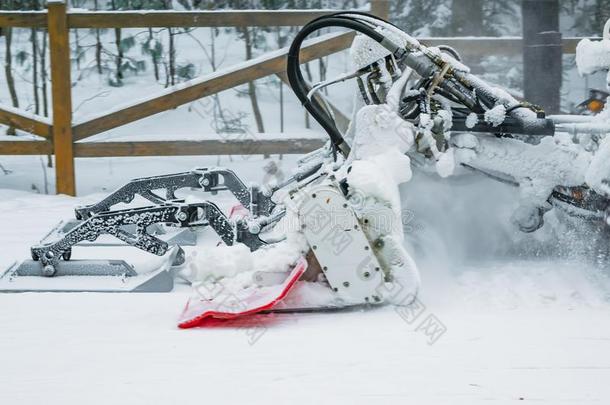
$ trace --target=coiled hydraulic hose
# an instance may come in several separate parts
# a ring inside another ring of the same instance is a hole
[[[288,79],[293,91],[307,110],[328,134],[334,151],[338,151],[345,157],[349,156],[350,148],[337,128],[333,119],[324,109],[317,100],[307,98],[310,89],[301,72],[299,54],[303,41],[312,33],[323,28],[334,27],[351,29],[366,35],[377,42],[397,57],[404,50],[379,32],[370,23],[358,20],[354,15],[362,15],[382,21],[377,17],[363,13],[343,12],[317,18],[308,23],[298,32],[289,49],[287,63],[287,71]]]

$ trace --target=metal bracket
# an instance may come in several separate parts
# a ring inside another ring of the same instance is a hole
[[[338,185],[332,183],[324,182],[308,189],[308,198],[304,198],[299,210],[299,217],[302,230],[316,258],[320,264],[329,284],[339,297],[350,303],[379,303],[383,301],[383,293],[384,272],[349,202],[340,190]]]

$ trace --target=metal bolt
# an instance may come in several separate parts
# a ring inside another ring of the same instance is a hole
[[[54,275],[56,270],[55,270],[54,266],[49,264],[49,265],[44,266],[42,271],[44,276],[45,276],[49,277]]]
[[[375,242],[375,247],[380,248],[382,248],[384,245],[384,243],[382,239],[377,239]]]
[[[210,181],[209,179],[204,177],[201,181],[201,185],[205,187],[209,186],[210,185]]]
[[[176,219],[179,221],[185,221],[188,217],[186,213],[182,211],[181,211],[176,214]]]
[[[49,251],[45,253],[45,257],[51,259],[55,256],[54,252],[53,251]]]

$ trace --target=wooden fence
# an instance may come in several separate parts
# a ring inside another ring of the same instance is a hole
[[[55,155],[56,192],[71,195],[76,194],[74,163],[75,157],[148,156],[242,154],[303,153],[319,147],[323,141],[315,139],[296,139],[257,141],[251,140],[225,140],[130,142],[77,142],[100,133],[270,75],[276,75],[285,81],[285,74],[287,49],[271,52],[233,68],[224,69],[170,88],[158,94],[124,108],[105,113],[83,122],[73,122],[72,116],[69,29],[74,28],[202,27],[287,26],[302,26],[312,19],[333,12],[332,10],[246,11],[194,11],[186,12],[164,11],[68,12],[64,1],[50,0],[46,11],[23,12],[0,12],[0,27],[44,28],[48,29],[51,71],[52,120],[26,113],[10,107],[0,105],[0,123],[40,136],[45,139],[40,141],[0,141],[0,155]],[[515,55],[523,53],[521,38],[420,38],[427,45],[447,44],[467,54],[498,54]],[[328,34],[310,41],[302,48],[301,61],[305,62],[321,58],[348,48],[353,38],[353,32]],[[389,0],[371,0],[371,12],[382,17],[388,17]],[[565,53],[573,53],[578,39],[564,38],[563,49]],[[347,120],[336,110],[340,120]]]

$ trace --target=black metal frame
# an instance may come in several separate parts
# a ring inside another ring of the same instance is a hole
[[[113,236],[127,244],[152,254],[162,256],[166,254],[169,248],[169,244],[150,233],[151,225],[160,224],[182,228],[210,226],[218,235],[225,244],[243,243],[253,251],[266,243],[259,238],[260,227],[251,229],[249,219],[270,215],[275,207],[270,193],[266,194],[256,186],[246,187],[233,171],[222,168],[199,168],[192,171],[173,174],[134,179],[95,204],[77,208],[74,213],[80,222],[51,242],[44,242],[31,248],[32,259],[42,262],[44,275],[51,276],[55,274],[60,260],[70,260],[73,246],[84,241],[94,241],[100,236],[105,234]],[[182,188],[194,188],[215,194],[221,191],[230,191],[243,206],[249,210],[251,218],[242,218],[232,222],[213,202],[186,203],[176,197],[175,191]],[[156,205],[116,210],[110,209],[121,203],[128,204],[132,202],[137,194]],[[155,190],[164,190],[165,198],[158,195]]]

